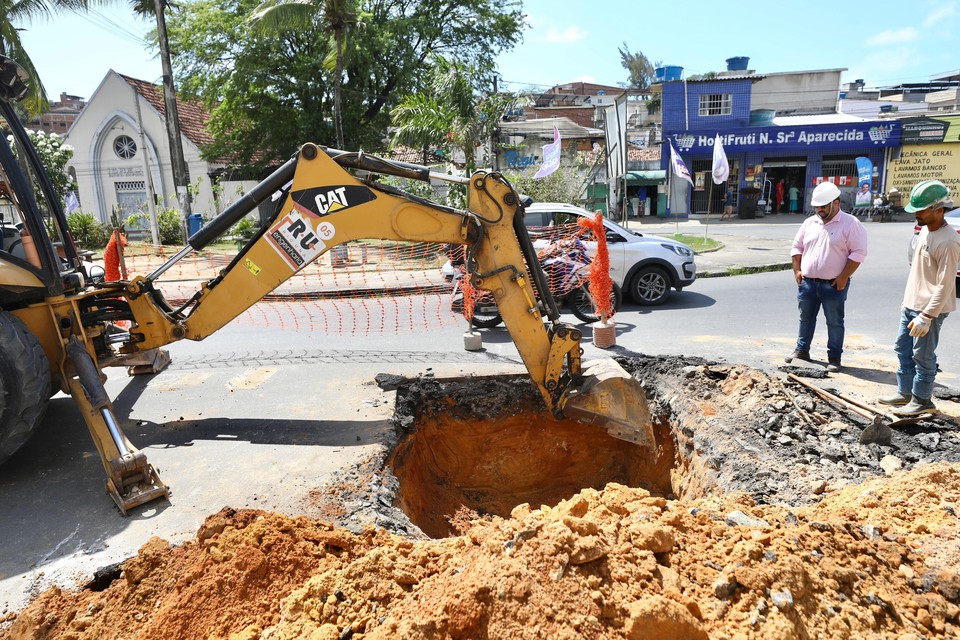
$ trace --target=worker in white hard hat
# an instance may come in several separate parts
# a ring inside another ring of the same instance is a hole
[[[785,359],[788,363],[796,360],[811,361],[810,351],[819,312],[822,307],[827,326],[827,372],[840,372],[844,338],[844,312],[851,276],[867,256],[867,233],[861,222],[855,217],[841,210],[839,188],[831,182],[823,182],[816,187],[811,196],[811,205],[816,212],[802,223],[793,241],[791,253],[795,280],[798,287],[797,297],[800,314],[798,338],[795,350]]]

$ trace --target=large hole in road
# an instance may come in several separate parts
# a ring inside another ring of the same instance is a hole
[[[420,381],[405,390],[405,398],[398,397],[398,411],[411,410],[404,436],[394,450],[387,464],[399,482],[395,503],[426,535],[436,538],[457,534],[452,521],[464,509],[477,514],[508,517],[515,507],[526,502],[533,507],[552,506],[586,488],[601,489],[610,482],[646,489],[656,496],[673,497],[677,475],[674,468],[675,450],[669,427],[661,420],[654,419],[658,450],[652,454],[634,444],[613,438],[600,428],[573,421],[554,419],[545,409],[526,379],[471,378],[465,379]]]

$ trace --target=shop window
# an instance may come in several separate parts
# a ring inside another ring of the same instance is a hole
[[[825,158],[822,163],[821,175],[828,177],[851,176],[857,176],[857,171],[856,162],[855,158],[829,159]]]
[[[732,94],[704,94],[699,97],[699,116],[711,116],[730,115],[732,112]]]

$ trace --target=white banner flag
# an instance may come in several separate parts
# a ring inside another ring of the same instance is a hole
[[[728,161],[721,143],[719,134],[716,134],[713,152],[713,160],[712,175],[714,183],[719,185],[727,181],[729,177],[730,170]]]
[[[537,179],[548,176],[556,170],[560,164],[562,148],[561,147],[561,137],[556,125],[554,128],[554,142],[543,146],[543,159],[542,166],[533,177]]]
[[[73,212],[75,210],[80,208],[80,204],[75,192],[74,191],[70,191],[65,198],[66,212],[69,213]]]

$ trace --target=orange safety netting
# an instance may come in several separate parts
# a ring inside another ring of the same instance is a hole
[[[437,243],[360,240],[333,247],[276,288],[234,321],[246,325],[280,327],[296,331],[341,335],[398,334],[463,326],[464,304],[455,305],[452,298],[453,282],[445,279],[442,267],[451,255],[450,247]],[[155,285],[172,307],[178,307],[190,299],[206,282],[214,279],[236,259],[239,250],[234,245],[221,243],[189,254],[164,272]],[[178,246],[159,246],[131,240],[123,251],[128,280],[154,272],[183,248]],[[542,264],[584,236],[584,230],[572,224],[532,231]],[[584,282],[585,274],[577,275],[572,267],[560,260],[545,267],[551,290],[561,295]],[[468,278],[461,278],[460,290],[467,295],[469,307],[488,293],[471,288]],[[104,261],[112,260],[112,249],[104,252]]]
[[[122,277],[120,266],[123,250],[127,245],[126,235],[114,230],[105,249],[103,258],[104,262],[105,280],[109,282],[119,281]]]
[[[614,310],[611,304],[611,294],[613,283],[609,272],[610,268],[609,253],[607,245],[602,213],[597,211],[593,219],[582,218],[577,221],[580,226],[592,231],[597,244],[597,248],[589,269],[589,285],[596,312],[604,322],[613,315]]]

